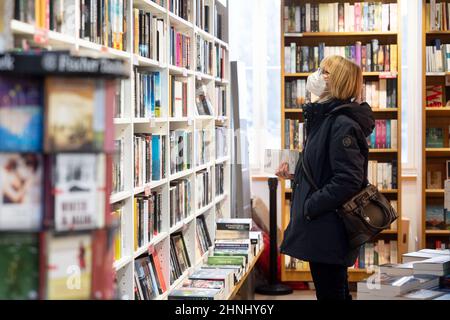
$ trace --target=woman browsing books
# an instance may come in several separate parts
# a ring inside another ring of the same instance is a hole
[[[345,227],[337,212],[344,203],[362,190],[366,182],[369,150],[366,138],[373,132],[375,122],[370,106],[366,103],[359,102],[363,80],[360,67],[351,61],[339,56],[329,56],[321,62],[319,70],[308,77],[306,88],[311,94],[317,97],[314,102],[303,105],[306,135],[302,157],[298,162],[294,175],[290,175],[286,163],[281,164],[277,175],[283,178],[293,179],[292,203],[289,224],[286,229],[281,247],[281,253],[309,262],[318,300],[343,300],[352,299],[349,293],[347,268],[354,264],[360,248],[351,250],[348,245]],[[310,178],[318,188],[317,192],[309,181],[303,168],[307,170]],[[301,163],[303,157],[304,167]]]

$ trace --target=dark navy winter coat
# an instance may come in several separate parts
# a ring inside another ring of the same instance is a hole
[[[296,169],[295,180],[298,184],[292,195],[290,222],[284,233],[284,238],[280,248],[282,253],[305,261],[352,266],[358,254],[359,249],[349,250],[344,225],[337,213],[338,208],[361,190],[366,181],[369,149],[366,138],[373,132],[375,122],[370,106],[366,103],[352,103],[348,101],[333,100],[325,103],[311,103],[303,106],[305,121],[306,139],[303,156],[308,165],[313,179],[319,190],[315,191],[308,182],[298,164]]]

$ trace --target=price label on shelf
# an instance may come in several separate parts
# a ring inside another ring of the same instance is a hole
[[[202,80],[202,76],[201,75],[197,75],[197,80],[201,81]]]
[[[102,45],[100,49],[101,52],[104,53],[108,53],[109,51],[108,47],[107,47],[103,45]]]
[[[183,68],[183,77],[187,77],[188,73],[186,68]]]
[[[133,56],[133,64],[134,66],[138,66],[139,64],[139,58],[135,53]]]
[[[150,196],[151,194],[151,190],[150,186],[146,186],[144,189],[144,192],[145,196]]]
[[[188,117],[188,124],[190,127],[193,123],[193,118],[192,117]]]
[[[150,128],[154,128],[156,125],[156,120],[154,118],[150,118],[149,123]]]
[[[42,45],[47,45],[49,41],[48,30],[40,28],[36,28],[35,31],[34,38],[34,42],[35,42]]]
[[[386,72],[380,72],[379,77],[381,79],[390,79],[397,78],[397,72],[393,71],[390,71]]]
[[[150,255],[154,254],[155,250],[153,243],[152,245],[149,245],[148,250],[148,254]]]

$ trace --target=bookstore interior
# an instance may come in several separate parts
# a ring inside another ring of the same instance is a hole
[[[0,300],[322,300],[335,283],[318,271],[335,266],[345,271],[345,285],[352,300],[450,300],[450,100],[450,24],[450,0],[380,0],[376,1],[298,0],[13,0],[0,3]],[[339,121],[352,128],[339,140],[318,139],[314,132],[336,132]],[[369,132],[354,118],[354,107],[366,110],[364,121],[371,123]],[[356,245],[349,232],[359,232],[366,237]],[[344,86],[355,86],[355,94],[343,97]],[[358,178],[368,186],[350,193]],[[348,250],[354,257],[350,266],[341,258]],[[310,183],[309,168],[323,180]],[[325,107],[344,110],[332,118]],[[322,211],[311,204],[328,209],[311,219],[310,213]],[[351,77],[344,67],[358,71]],[[339,237],[342,247],[332,242]]]

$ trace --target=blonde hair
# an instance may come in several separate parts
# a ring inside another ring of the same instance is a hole
[[[329,73],[329,79],[328,83],[329,95],[338,99],[345,100],[354,98],[358,101],[361,97],[363,78],[361,68],[353,62],[341,56],[333,55],[334,56],[329,56],[322,60],[320,67]]]

